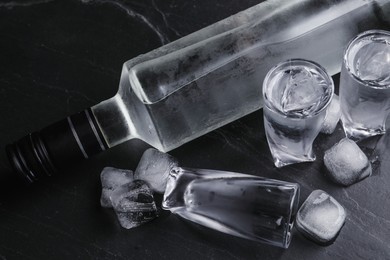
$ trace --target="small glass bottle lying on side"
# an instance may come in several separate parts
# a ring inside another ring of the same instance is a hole
[[[262,107],[261,84],[267,71],[278,62],[297,57],[314,61],[324,66],[331,75],[340,71],[343,49],[350,39],[360,32],[374,28],[381,28],[390,22],[390,0],[269,0],[155,50],[127,61],[123,66],[118,93],[113,97],[98,104],[80,113],[69,117],[37,132],[30,134],[7,147],[9,158],[15,170],[25,179],[31,182],[43,176],[50,175],[72,163],[134,138],[140,139],[162,151],[169,151],[187,142],[250,113]]]
[[[191,169],[175,167],[171,171],[167,182],[162,207],[184,218],[207,227],[232,235],[288,249],[292,236],[291,231],[294,221],[294,217],[298,209],[299,199],[299,184],[231,172],[196,169]]]

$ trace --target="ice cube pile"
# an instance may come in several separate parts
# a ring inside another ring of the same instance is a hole
[[[108,167],[104,168],[101,173],[102,193],[100,202],[102,207],[110,208],[113,207],[115,212],[122,227],[129,229],[143,224],[152,220],[158,216],[158,210],[153,196],[153,192],[164,193],[167,182],[168,176],[172,168],[178,165],[177,161],[174,157],[151,148],[144,152],[134,174],[131,170],[125,170]]]
[[[345,222],[346,214],[344,209],[335,199],[325,192],[321,190],[314,190],[302,205],[297,214],[296,221],[296,226],[299,232],[309,239],[321,245],[328,245],[334,242]]]
[[[321,133],[328,134],[332,134],[334,131],[341,116],[340,103],[339,98],[338,96],[334,94],[332,98],[332,100],[327,109],[326,114],[321,131]]]
[[[347,138],[344,138],[327,151],[325,152],[324,159],[324,163],[328,171],[328,176],[335,182],[344,186],[348,186],[357,182],[371,175],[372,169],[371,165],[367,157],[355,142]]]

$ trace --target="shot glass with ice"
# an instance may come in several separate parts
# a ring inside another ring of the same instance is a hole
[[[379,30],[371,30],[360,34],[351,41],[345,51],[341,73],[340,86],[341,119],[346,135],[353,140],[358,141],[368,137],[385,133],[385,123],[390,111],[390,32]]]
[[[316,157],[312,149],[312,144],[322,127],[326,113],[326,110],[332,99],[334,88],[333,80],[321,66],[313,62],[300,59],[292,59],[278,64],[268,72],[263,83],[264,112],[264,123],[267,139],[274,161],[276,167],[281,167],[290,164],[301,162],[313,161]]]

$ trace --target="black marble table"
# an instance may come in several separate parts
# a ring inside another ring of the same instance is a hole
[[[344,188],[330,182],[325,175],[322,158],[325,150],[344,136],[340,124],[332,136],[319,135],[314,146],[318,158],[316,162],[293,165],[280,169],[274,168],[263,130],[262,111],[258,111],[170,152],[183,166],[234,171],[296,182],[301,184],[301,202],[315,189],[325,190],[345,206],[348,214],[345,226],[334,244],[327,247],[321,247],[307,240],[295,231],[290,248],[285,250],[222,234],[183,220],[165,211],[157,220],[131,231],[120,227],[113,212],[99,207],[100,187],[99,172],[106,166],[134,169],[147,145],[137,140],[131,141],[103,153],[56,176],[28,187],[13,179],[3,148],[6,144],[40,128],[110,97],[116,93],[123,62],[256,4],[260,0],[186,0],[136,0],[132,1],[110,0],[86,1],[37,0],[33,1],[0,1],[0,142],[2,147],[0,157],[1,188],[0,193],[0,259],[390,259],[390,206],[389,137],[374,138],[363,143],[365,151],[372,158],[379,154],[382,163],[376,162],[373,176],[348,188]]]

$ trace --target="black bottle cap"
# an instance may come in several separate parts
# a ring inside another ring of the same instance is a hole
[[[107,149],[108,147],[93,114],[91,110],[89,109],[73,115],[51,125],[39,131],[29,134],[12,144],[6,145],[6,151],[11,164],[17,174],[19,174],[26,182],[31,183],[43,177],[52,175],[83,159],[87,159],[91,156]]]

